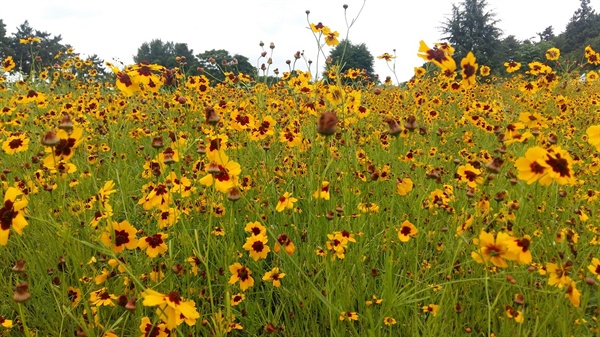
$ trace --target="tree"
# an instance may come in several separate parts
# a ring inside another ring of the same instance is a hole
[[[370,81],[376,81],[374,71],[374,58],[364,43],[358,44],[354,44],[345,39],[332,49],[329,55],[331,59],[331,65],[338,65],[340,73],[343,73],[349,69],[358,69],[365,70]]]
[[[557,45],[563,54],[568,54],[573,51],[577,51],[579,55],[584,53],[581,52],[587,43],[587,41],[600,35],[600,15],[596,14],[594,9],[591,8],[590,4],[590,0],[580,0],[580,7],[575,12],[567,25],[564,33],[560,35],[557,41]]]
[[[4,60],[3,59],[14,54],[10,47],[10,40],[6,35],[7,31],[6,26],[1,18],[0,21],[0,60]]]
[[[492,70],[499,69],[504,61],[499,58],[497,52],[499,45],[502,32],[496,25],[500,21],[495,19],[496,14],[485,9],[489,6],[485,0],[465,0],[457,6],[453,4],[451,14],[440,28],[444,35],[443,39],[451,44],[455,50],[455,58],[458,62],[471,51],[474,53],[479,64],[491,66]]]
[[[237,75],[237,74],[242,73],[250,76],[256,79],[257,72],[256,68],[250,64],[249,60],[247,57],[237,54],[231,56],[228,51],[221,49],[217,50],[213,49],[197,55],[199,66],[203,69],[203,73],[210,79],[212,83],[217,83],[224,80],[224,72],[232,72]]]
[[[551,26],[547,26],[544,31],[536,33],[539,37],[540,38],[540,42],[544,41],[548,41],[552,40],[555,36],[554,34],[553,27]]]
[[[146,61],[150,63],[161,65],[169,69],[172,69],[177,67],[181,69],[182,67],[185,72],[192,75],[196,75],[199,73],[197,69],[198,63],[193,54],[193,50],[189,49],[186,43],[174,43],[168,40],[166,43],[159,39],[154,39],[150,42],[144,42],[138,49],[137,53],[133,58],[134,62],[139,63]],[[178,57],[180,61],[178,62]]]
[[[34,30],[29,24],[27,20],[24,23],[17,27],[17,31],[9,41],[9,48],[14,53],[13,58],[17,64],[17,68],[24,74],[30,74],[32,69],[32,63],[36,65],[35,70],[40,71],[44,68],[50,67],[55,63],[59,63],[64,60],[64,54],[62,58],[56,59],[55,56],[61,55],[65,50],[71,48],[71,46],[61,44],[62,39],[61,35],[53,36],[50,33]],[[39,39],[41,41],[25,44],[21,43],[21,39],[26,40],[31,37]]]

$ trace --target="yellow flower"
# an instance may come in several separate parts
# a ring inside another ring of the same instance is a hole
[[[400,230],[398,232],[398,237],[401,242],[408,242],[412,236],[413,239],[417,235],[418,231],[418,230],[410,221],[406,220],[401,224]]]
[[[524,317],[521,311],[519,311],[515,309],[511,306],[507,305],[505,308],[505,312],[508,318],[514,318],[517,323],[523,323],[524,321]]]
[[[321,199],[328,200],[330,199],[329,186],[329,182],[327,181],[323,181],[321,184],[321,188],[316,191],[313,193],[313,197],[316,199]]]
[[[270,247],[266,245],[268,239],[264,234],[259,234],[257,235],[253,235],[247,238],[246,243],[242,246],[245,250],[249,251],[249,256],[256,261],[260,259],[265,259],[270,251]]]
[[[275,267],[270,271],[266,273],[265,274],[262,279],[264,281],[268,282],[272,282],[274,287],[280,287],[281,283],[281,279],[286,275],[285,273],[281,273],[279,272],[279,268]]]
[[[594,274],[595,274],[599,281],[600,279],[600,260],[597,258],[593,258],[592,260],[592,264],[588,266],[588,270]]]
[[[476,63],[476,59],[473,53],[469,52],[466,57],[461,60],[461,70],[462,80],[461,84],[466,87],[470,87],[476,83],[476,73],[478,68],[478,64]]]
[[[11,227],[17,234],[22,235],[22,229],[29,224],[28,223],[25,217],[25,208],[29,202],[23,198],[16,199],[24,193],[16,187],[9,187],[5,193],[4,200],[4,204],[2,208],[0,208],[0,246],[5,246],[7,243]]]
[[[518,258],[516,245],[514,241],[514,238],[503,232],[498,233],[495,238],[493,234],[483,231],[481,231],[478,239],[475,240],[479,247],[479,250],[471,253],[472,258],[478,263],[486,263],[491,262],[495,267],[506,268],[508,267],[506,260],[515,260]]]
[[[9,56],[3,60],[1,64],[2,70],[2,71],[7,72],[8,72],[13,69],[16,65],[12,57],[13,56]]]
[[[12,135],[8,137],[6,141],[3,142],[2,148],[7,155],[12,155],[19,152],[25,152],[28,148],[29,142],[29,138],[22,134],[18,134],[16,135]]]
[[[440,68],[445,70],[446,69],[453,71],[456,69],[456,64],[454,60],[449,53],[445,49],[439,48],[437,46],[431,49],[421,39],[419,50],[417,56],[418,56],[427,61],[431,61]]]
[[[168,234],[158,233],[151,236],[148,236],[139,240],[138,247],[143,250],[145,249],[148,257],[153,258],[160,254],[164,254],[168,249],[168,248],[164,240],[168,237]]]
[[[506,67],[506,71],[509,73],[511,73],[519,70],[521,66],[521,63],[512,61],[508,62],[505,62],[504,65]]]
[[[403,179],[397,178],[396,191],[399,195],[403,196],[409,193],[413,189],[414,185],[413,181],[409,178],[405,178]]]
[[[434,304],[430,304],[422,307],[423,312],[428,313],[435,317],[436,316],[439,309],[439,305]]]
[[[137,229],[130,224],[126,219],[120,223],[112,222],[107,226],[105,232],[102,233],[101,240],[106,246],[111,248],[114,253],[120,253],[125,249],[132,250],[138,248],[138,241],[136,237]]]
[[[595,147],[597,151],[600,151],[600,125],[593,125],[589,127],[588,127],[586,131],[586,133],[588,137],[588,143]]]
[[[114,294],[110,294],[107,289],[108,288],[102,288],[102,289],[95,291],[90,294],[90,299],[89,301],[91,305],[100,306],[115,306],[113,300],[115,300],[118,298]]]
[[[280,197],[278,203],[276,207],[276,212],[281,212],[286,209],[292,209],[294,203],[298,201],[297,200],[296,198],[291,197],[291,193],[287,192],[285,192],[283,196]]]
[[[200,316],[196,309],[194,300],[183,300],[177,292],[173,291],[165,295],[150,289],[146,289],[142,294],[143,300],[142,304],[149,307],[158,306],[156,312],[159,316],[161,320],[165,321],[167,329],[173,329],[184,321],[190,326],[194,325],[196,321]]]
[[[548,49],[545,54],[547,60],[558,60],[560,56],[560,50],[557,48],[553,48],[555,47]]]
[[[545,160],[547,153],[547,151],[541,147],[537,146],[527,150],[524,157],[519,158],[515,163],[515,166],[518,171],[517,179],[523,180],[530,184],[540,179],[540,184],[545,185],[549,185],[553,179],[548,175],[549,171],[549,167]]]
[[[203,185],[208,186],[214,185],[217,190],[223,193],[227,193],[232,188],[238,186],[238,177],[241,172],[241,167],[237,162],[230,160],[223,150],[218,150],[214,151],[209,151],[207,154],[208,159],[210,160],[210,164],[206,168],[207,175],[201,178],[199,182]]]
[[[253,273],[249,269],[236,262],[229,266],[229,270],[232,274],[228,283],[230,284],[234,284],[239,281],[240,283],[240,289],[243,291],[254,285],[254,279],[250,275]]]
[[[565,297],[569,299],[571,303],[574,307],[579,307],[580,305],[580,293],[576,287],[576,286],[575,282],[571,281],[569,285],[565,294]]]
[[[325,39],[326,44],[329,46],[336,46],[339,44],[339,40],[337,38],[339,37],[339,33],[336,31],[331,32],[328,28],[327,31],[324,31]]]

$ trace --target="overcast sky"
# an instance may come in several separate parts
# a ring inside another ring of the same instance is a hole
[[[191,1],[171,0],[167,1],[59,0],[32,1],[28,0],[2,0],[0,18],[4,21],[9,36],[16,31],[16,27],[27,20],[34,29],[62,36],[64,44],[69,44],[84,56],[95,54],[106,61],[119,60],[126,64],[132,63],[139,46],[154,39],[184,43],[196,54],[213,49],[222,49],[249,57],[251,64],[256,64],[262,50],[259,46],[259,41],[264,41],[266,50],[271,41],[275,45],[272,69],[288,70],[284,60],[291,59],[296,51],[304,51],[308,58],[316,61],[317,45],[307,23],[321,23],[339,32],[341,38],[346,37],[347,27],[344,17],[343,3],[348,5],[347,13],[348,23],[354,19],[363,4],[363,0],[233,0]],[[374,57],[387,52],[391,54],[396,48],[396,73],[401,81],[410,78],[414,67],[423,63],[416,55],[420,39],[431,45],[442,37],[439,28],[451,12],[452,4],[462,1],[426,0],[367,0],[362,12],[348,33],[352,43],[365,43]],[[497,26],[504,31],[504,36],[514,35],[520,40],[537,38],[536,32],[553,25],[555,34],[561,33],[580,4],[580,0],[487,0],[489,7],[501,21]],[[392,74],[383,60],[375,59],[375,71],[382,79]],[[600,11],[600,0],[591,0],[591,7]],[[307,69],[303,63],[296,68]],[[306,10],[311,11],[307,22]]]

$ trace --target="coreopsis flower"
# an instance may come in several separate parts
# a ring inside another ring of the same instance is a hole
[[[466,57],[461,60],[461,70],[462,80],[461,84],[466,87],[470,87],[476,83],[476,73],[479,65],[476,63],[476,59],[473,53],[469,52]]]
[[[508,318],[512,318],[518,323],[523,323],[524,321],[524,317],[521,311],[519,311],[513,308],[512,306],[508,305],[505,308],[505,312]]]
[[[532,258],[531,252],[529,248],[531,244],[531,237],[528,235],[524,235],[523,238],[518,238],[514,239],[514,243],[516,244],[515,251],[517,255],[516,261],[520,264],[531,264]]]
[[[344,259],[347,246],[349,240],[339,232],[332,234],[326,234],[329,239],[326,243],[326,246],[329,251],[334,254],[332,257],[333,260],[336,257],[340,259]]]
[[[565,298],[568,298],[571,303],[574,307],[579,307],[580,305],[580,293],[576,287],[575,281],[571,281],[568,286],[565,294]]]
[[[142,333],[141,337],[169,337],[170,332],[165,323],[154,324],[148,317],[143,317],[140,324],[139,329]]]
[[[484,65],[479,69],[480,71],[480,75],[485,77],[490,75],[491,70],[489,66]]]
[[[547,151],[545,163],[549,168],[548,172],[548,176],[555,181],[560,185],[564,185],[567,184],[571,185],[575,183],[574,170],[573,172],[572,166],[573,160],[570,155],[567,151],[563,150],[559,147],[553,147]]]
[[[229,270],[232,275],[227,283],[234,284],[239,281],[240,283],[240,289],[243,291],[254,285],[254,279],[250,275],[253,273],[249,269],[237,262],[229,266]]]
[[[584,48],[585,56],[589,64],[595,65],[595,66],[600,64],[600,53],[595,52],[589,45]]]
[[[407,242],[411,239],[409,238],[414,238],[418,234],[418,230],[410,221],[406,220],[401,224],[399,231],[398,232],[398,237],[401,242]]]
[[[589,127],[588,127],[586,131],[586,135],[588,136],[588,143],[595,147],[597,151],[600,151],[600,125],[593,125]]]
[[[168,234],[158,233],[151,236],[144,237],[138,241],[138,247],[143,250],[146,250],[147,257],[154,258],[160,254],[164,254],[168,249],[165,240],[168,236]]]
[[[34,37],[30,36],[24,39],[19,39],[19,43],[27,45],[27,44],[40,43],[41,41],[42,40],[38,37]]]
[[[7,329],[11,329],[13,327],[13,323],[12,320],[7,319],[4,317],[0,315],[0,325],[5,328]]]
[[[495,238],[493,234],[481,230],[478,240],[477,238],[473,241],[479,246],[478,250],[471,253],[472,258],[478,263],[486,263],[490,262],[495,266],[501,268],[507,268],[508,266],[506,260],[516,260],[518,256],[517,249],[513,237],[503,232],[498,233]]]
[[[548,49],[545,54],[546,59],[549,60],[554,61],[559,59],[560,55],[560,50],[557,48],[553,47],[553,48]]]
[[[76,288],[72,287],[68,287],[67,296],[71,305],[71,307],[74,307],[78,305],[82,298],[82,293],[81,289]]]
[[[231,306],[236,306],[240,304],[244,299],[245,301],[245,295],[242,293],[238,293],[236,294],[231,296],[231,298],[230,302]]]
[[[383,59],[387,62],[390,62],[391,60],[396,58],[395,56],[391,55],[387,52],[385,53],[376,57],[379,59]]]
[[[230,160],[223,150],[219,150],[215,151],[208,151],[207,156],[211,163],[206,168],[206,175],[198,181],[203,185],[208,186],[214,185],[217,190],[223,193],[227,193],[230,188],[237,187],[238,177],[241,172],[241,167],[237,162]]]
[[[280,287],[281,283],[281,279],[287,274],[280,272],[278,267],[274,267],[271,271],[265,273],[265,274],[262,279],[264,281],[268,282],[272,282],[274,287]]]
[[[91,305],[98,306],[115,306],[115,303],[113,301],[117,299],[117,296],[113,294],[109,293],[107,288],[103,288],[98,290],[91,293],[90,295],[90,299],[89,301]]]
[[[24,210],[28,203],[27,199],[19,197],[24,193],[19,189],[14,187],[9,187],[5,193],[4,198],[4,204],[2,208],[0,208],[0,245],[5,246],[7,243],[11,227],[17,234],[21,235],[24,227],[29,224],[25,218],[26,211]]]
[[[521,66],[521,63],[512,61],[508,62],[505,62],[504,65],[506,67],[506,71],[509,73],[511,73],[519,70]]]
[[[591,265],[588,265],[588,270],[591,272],[600,280],[600,260],[597,258],[593,258],[592,261]]]
[[[546,263],[545,270],[549,277],[548,282],[549,285],[555,286],[559,288],[563,288],[565,286],[569,286],[573,280],[568,276],[568,273],[572,267],[572,263],[569,261],[567,261],[564,266],[554,263]]]
[[[340,321],[346,320],[351,321],[357,321],[359,318],[358,314],[356,312],[344,311],[345,312],[341,312],[339,318]]]
[[[384,319],[384,324],[388,326],[395,325],[397,322],[394,318],[390,316],[386,316]]]
[[[598,80],[599,79],[599,75],[598,72],[591,70],[593,71],[589,71],[586,75],[586,81],[589,82],[594,82]]]
[[[4,72],[8,72],[12,70],[16,65],[12,57],[13,56],[8,56],[3,60],[1,64],[2,70]]]
[[[473,188],[477,188],[478,184],[482,184],[484,180],[481,176],[481,170],[474,167],[470,164],[465,164],[467,165],[462,165],[458,168],[457,173],[459,177],[461,182],[466,182],[467,186]]]
[[[523,112],[519,114],[519,121],[526,127],[531,129],[536,128],[542,129],[543,128],[547,128],[548,124],[546,123],[547,119],[538,112],[531,113],[527,112]]]
[[[329,182],[327,181],[323,181],[321,184],[321,188],[314,192],[313,194],[313,198],[318,199],[330,200],[329,184]]]
[[[456,70],[456,64],[451,54],[448,53],[446,49],[438,48],[437,46],[432,49],[427,46],[424,41],[421,40],[419,50],[417,55],[426,61],[432,62],[437,66],[442,69],[448,69],[452,71]]]
[[[403,178],[405,179],[397,178],[396,191],[399,195],[403,196],[409,193],[413,189],[414,185],[413,181],[409,178]]]
[[[257,221],[255,222],[251,222],[247,223],[244,229],[247,233],[248,232],[252,233],[252,235],[262,235],[266,236],[267,232],[266,227],[261,224]]]
[[[546,164],[547,151],[541,147],[537,146],[527,150],[524,157],[518,158],[515,163],[515,167],[518,171],[518,179],[526,181],[529,184],[539,180],[541,185],[550,185],[552,179],[549,174],[550,169],[547,163]]]
[[[118,223],[114,221],[107,225],[106,229],[101,236],[101,241],[115,253],[117,254],[121,252],[125,249],[132,250],[138,248],[138,241],[136,237],[137,229],[130,224],[127,220]]]
[[[142,205],[145,210],[149,210],[155,207],[162,209],[168,206],[171,201],[169,188],[164,184],[158,184],[150,183],[143,186],[143,190],[147,191],[146,195],[137,202]]]
[[[142,304],[149,307],[158,306],[156,312],[159,317],[166,325],[167,329],[174,329],[185,320],[186,325],[193,326],[200,315],[196,309],[194,301],[182,299],[177,292],[173,291],[167,294],[162,294],[151,289],[146,289],[142,294],[143,300]]]
[[[422,307],[422,311],[425,313],[428,313],[435,317],[436,316],[438,311],[439,311],[439,305],[434,304],[430,304]]]
[[[294,203],[298,201],[298,199],[291,197],[291,193],[285,191],[284,195],[279,198],[278,203],[276,207],[276,212],[281,212],[285,210],[286,209],[291,209],[294,207]]]
[[[2,144],[2,148],[6,154],[11,155],[20,152],[27,151],[30,139],[24,134],[15,134],[17,135],[12,135],[7,138]]]
[[[260,259],[265,259],[270,251],[270,247],[266,244],[268,241],[267,235],[259,234],[257,235],[253,235],[247,238],[246,242],[242,247],[249,252],[249,256],[256,261]]]
[[[282,246],[288,255],[292,255],[295,251],[296,248],[294,243],[292,241],[287,234],[280,234],[277,238],[277,242],[275,243],[274,250],[275,253],[279,253],[279,252]]]
[[[328,27],[324,25],[320,22],[317,24],[310,24],[310,27],[313,33],[321,33],[325,30],[329,28]]]
[[[79,146],[83,139],[82,138],[83,129],[79,127],[74,127],[70,134],[62,129],[58,130],[55,135],[58,139],[58,143],[51,147],[46,147],[46,152],[53,154],[48,155],[44,160],[44,165],[47,167],[55,167],[54,163],[61,161],[66,161],[72,158],[74,154],[74,149]]]
[[[336,31],[332,31],[328,29],[323,31],[324,38],[325,42],[328,46],[337,46],[339,43],[338,36],[339,38],[339,33]]]

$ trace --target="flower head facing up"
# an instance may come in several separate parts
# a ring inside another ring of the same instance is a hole
[[[253,235],[247,238],[246,242],[242,247],[249,252],[250,257],[256,261],[260,259],[265,259],[270,251],[270,247],[266,245],[268,239],[264,234],[259,234],[257,235]]]
[[[398,232],[398,237],[401,242],[407,242],[412,238],[416,237],[418,231],[417,229],[410,221],[406,220],[401,224],[401,226]]]
[[[166,252],[168,248],[166,244],[165,240],[168,236],[168,234],[158,233],[151,236],[148,236],[139,240],[138,247],[143,250],[146,250],[147,257],[153,258],[157,256]]]
[[[436,47],[430,48],[426,45],[424,41],[420,41],[420,45],[419,49],[418,56],[425,60],[433,63],[440,68],[445,70],[446,69],[453,71],[456,69],[456,64],[454,60],[448,52],[444,49]]]
[[[495,238],[493,234],[483,231],[481,231],[478,239],[475,240],[479,247],[479,251],[473,251],[471,255],[474,260],[478,263],[486,263],[490,262],[495,266],[501,268],[507,268],[508,266],[506,260],[517,260],[518,256],[518,250],[514,238],[503,232],[498,233]]]
[[[125,249],[132,250],[138,248],[138,241],[136,237],[137,229],[130,224],[126,219],[120,223],[112,222],[106,227],[106,231],[102,233],[101,240],[106,246],[111,248],[114,253],[120,253]]]
[[[240,289],[243,291],[254,285],[254,279],[250,275],[253,273],[249,269],[239,263],[235,263],[229,266],[229,270],[232,275],[228,283],[230,284],[234,284],[239,281],[240,283]]]
[[[286,274],[279,271],[279,268],[275,267],[270,271],[266,273],[265,274],[262,279],[264,281],[268,282],[272,282],[274,287],[280,287],[281,283],[281,280]]]

